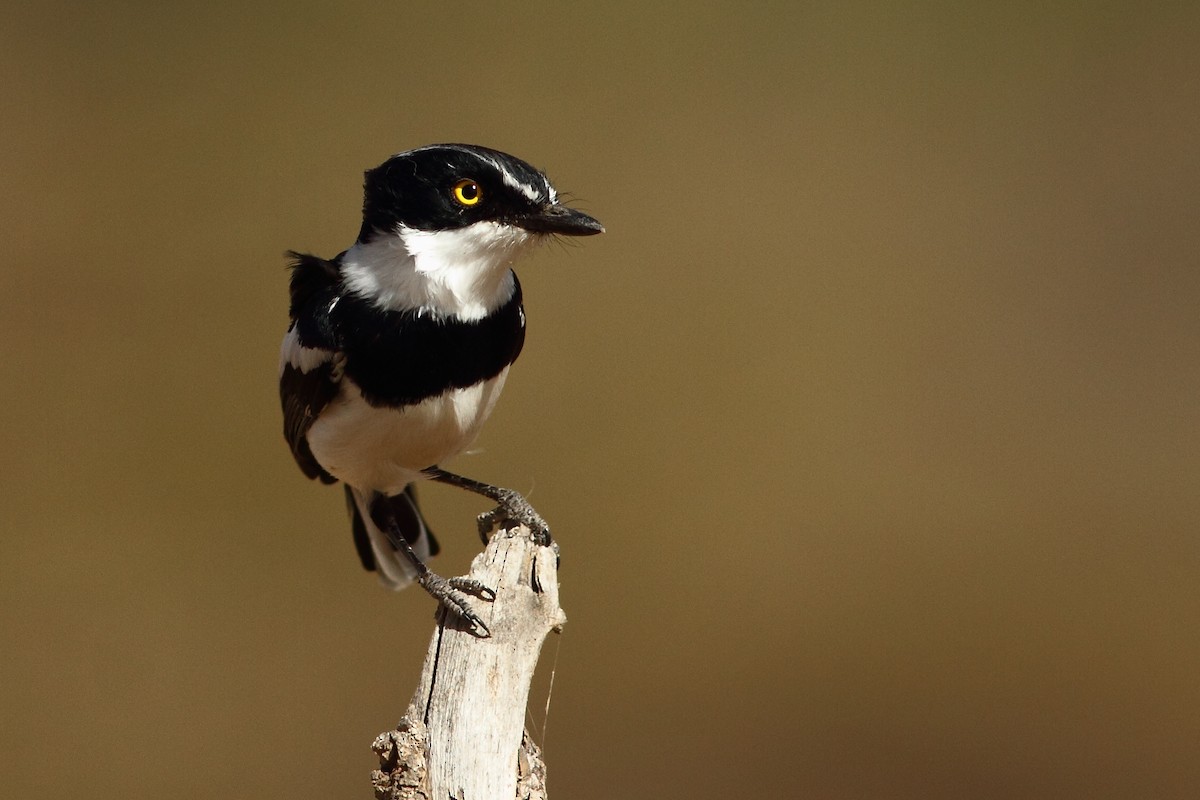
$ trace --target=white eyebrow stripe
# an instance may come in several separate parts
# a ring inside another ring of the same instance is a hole
[[[519,180],[501,163],[494,158],[482,153],[474,153],[476,157],[492,166],[501,176],[504,183],[511,188],[521,193],[532,202],[540,202],[542,195],[542,189],[533,185]],[[549,180],[544,180],[550,203],[557,202],[557,193],[553,186],[549,184]],[[436,147],[436,145],[425,146],[410,152],[415,152]],[[447,167],[452,170],[455,165],[447,161]]]
[[[537,202],[540,198],[540,192],[532,185],[518,180],[506,170],[502,168],[498,163],[492,162],[497,168],[501,174],[504,183],[515,190],[520,192],[532,202]]]

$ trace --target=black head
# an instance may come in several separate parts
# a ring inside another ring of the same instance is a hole
[[[589,235],[604,231],[599,222],[584,213],[559,205],[555,191],[543,173],[516,157],[484,147],[460,144],[438,144],[399,153],[365,174],[363,222],[358,241],[364,243],[379,236],[397,233],[401,227],[425,231],[460,229],[479,222],[498,222],[538,233]]]

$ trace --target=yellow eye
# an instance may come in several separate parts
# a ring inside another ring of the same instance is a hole
[[[454,184],[452,188],[452,193],[456,201],[464,206],[471,207],[476,205],[481,202],[483,195],[482,189],[475,180],[467,179],[461,179]]]

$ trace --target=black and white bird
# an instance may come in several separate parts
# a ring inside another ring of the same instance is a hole
[[[511,266],[520,255],[548,237],[593,235],[605,230],[596,219],[563,205],[544,174],[518,158],[492,149],[464,144],[439,144],[399,153],[365,174],[363,222],[355,244],[331,260],[292,252],[290,324],[281,347],[280,385],[285,437],[301,470],[309,479],[344,483],[356,548],[365,568],[377,571],[384,585],[398,589],[415,581],[486,635],[487,628],[467,604],[463,591],[490,600],[491,590],[467,579],[442,579],[423,563],[439,549],[417,506],[413,484],[429,478],[486,495],[499,505],[479,518],[482,534],[506,518],[523,523],[548,540],[546,523],[519,494],[443,471],[439,465],[470,447],[492,410],[526,336],[521,287]]]

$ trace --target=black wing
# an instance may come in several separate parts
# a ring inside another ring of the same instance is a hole
[[[330,319],[330,311],[339,298],[340,285],[336,262],[292,252],[288,254],[293,260],[290,286],[291,302],[290,309],[291,323],[281,352],[280,395],[284,419],[284,437],[305,476],[333,484],[337,480],[322,468],[311,452],[306,437],[308,430],[324,408],[338,394],[341,369],[340,343]]]
[[[319,479],[325,483],[333,483],[337,480],[323,469],[312,454],[306,439],[307,432],[321,411],[338,393],[338,384],[334,379],[334,367],[331,360],[307,372],[285,362],[280,378],[280,392],[284,418],[284,435],[298,464],[305,475],[311,479]]]

